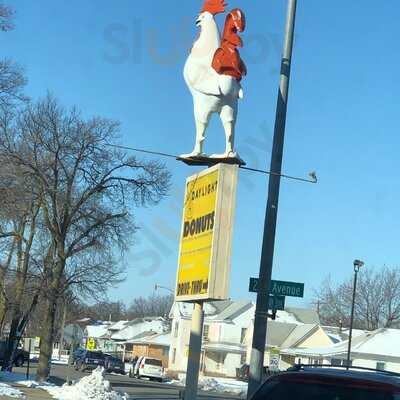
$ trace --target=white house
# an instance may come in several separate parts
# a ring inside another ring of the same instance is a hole
[[[361,335],[359,331],[352,341],[351,358],[351,364],[354,366],[400,372],[400,330],[396,329],[387,329],[383,328],[372,332],[364,332]],[[304,349],[295,348],[282,350],[282,354],[296,358],[296,362],[300,362],[305,364],[314,363],[319,363],[337,365],[345,365],[347,356],[348,341],[343,341],[330,346]]]
[[[248,301],[221,301],[205,303],[205,316],[201,362],[201,372],[206,375],[208,374],[226,376],[235,376],[236,368],[246,361],[246,348],[244,341],[249,324],[254,312],[252,303]],[[184,303],[175,303],[171,311],[172,327],[169,360],[169,372],[177,373],[186,371],[189,345],[192,305]]]
[[[237,368],[249,361],[250,357],[254,315],[255,308],[253,303],[248,301],[223,301],[205,303],[205,317],[201,361],[201,373],[205,375],[235,377]],[[287,310],[278,312],[277,321],[269,321],[268,326],[265,365],[269,365],[269,353],[271,349],[278,349],[294,346],[326,346],[333,343],[319,325],[319,318],[313,310],[294,308],[287,308]],[[186,371],[189,345],[192,305],[183,303],[175,303],[171,311],[172,327],[169,360],[169,370],[172,374]],[[290,365],[293,359],[289,357],[285,360],[281,360],[282,368]]]

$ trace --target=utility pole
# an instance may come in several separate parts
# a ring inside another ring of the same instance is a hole
[[[186,385],[184,395],[184,400],[193,400],[197,399],[198,383],[200,362],[201,354],[202,338],[204,317],[203,302],[199,301],[194,303],[194,307],[192,315],[192,321],[190,337],[189,348],[188,363],[186,381]]]
[[[262,382],[262,377],[266,339],[268,312],[268,306],[269,290],[272,274],[276,227],[281,175],[288,97],[292,56],[297,0],[288,0],[288,11],[285,32],[285,36],[280,75],[280,84],[277,103],[275,126],[270,168],[271,174],[269,178],[268,198],[267,202],[259,277],[259,288],[257,296],[251,357],[249,376],[248,399],[252,396]]]

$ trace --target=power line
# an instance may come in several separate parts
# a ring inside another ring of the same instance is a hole
[[[310,183],[317,184],[318,180],[315,172],[309,173],[310,179],[297,177],[289,175],[276,173],[270,171],[264,170],[243,166],[239,166],[240,169],[246,170],[251,172],[255,172],[267,175],[273,175],[292,180],[300,181]],[[172,158],[176,160],[179,159],[179,156],[167,153],[136,148],[127,146],[111,144],[107,144],[108,146],[122,149],[127,150],[148,154],[161,156],[163,157]]]

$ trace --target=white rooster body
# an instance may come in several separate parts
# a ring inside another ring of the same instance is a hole
[[[205,137],[205,133],[212,114],[218,113],[224,126],[226,137],[226,152],[222,155],[215,155],[215,157],[238,157],[233,148],[234,130],[236,121],[238,105],[238,99],[244,97],[241,86],[237,79],[229,75],[219,74],[212,66],[214,57],[217,51],[221,46],[221,37],[214,16],[210,12],[206,11],[200,14],[196,23],[201,29],[200,34],[193,46],[184,68],[184,77],[187,85],[193,97],[194,109],[194,114],[196,125],[196,142],[195,147],[192,153],[181,156],[188,157],[204,156],[203,149],[203,144]]]

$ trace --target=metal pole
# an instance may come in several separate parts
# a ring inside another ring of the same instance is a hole
[[[27,366],[26,375],[26,379],[29,380],[30,376],[30,366],[31,350],[31,343],[32,339],[30,337],[29,340],[29,348],[28,355]]]
[[[356,294],[357,280],[359,268],[355,266],[354,271],[355,271],[354,280],[353,294],[352,301],[351,317],[350,322],[349,338],[348,342],[347,361],[346,366],[348,370],[350,366],[351,351],[352,337],[352,335],[354,318],[355,300]]]
[[[192,316],[192,321],[189,348],[188,362],[186,380],[185,392],[184,396],[185,400],[194,400],[197,398],[198,382],[200,361],[203,329],[204,314],[203,307],[203,302],[194,303],[194,308]]]
[[[269,180],[268,197],[264,227],[264,231],[259,276],[259,290],[257,296],[251,357],[249,376],[248,399],[252,396],[262,382],[262,376],[266,338],[269,289],[272,273],[278,205],[282,164],[289,86],[293,45],[297,0],[288,0],[288,9],[285,33],[284,46],[281,66],[280,79],[280,84],[277,103],[276,116],[273,145],[270,170],[274,174],[271,174]]]

